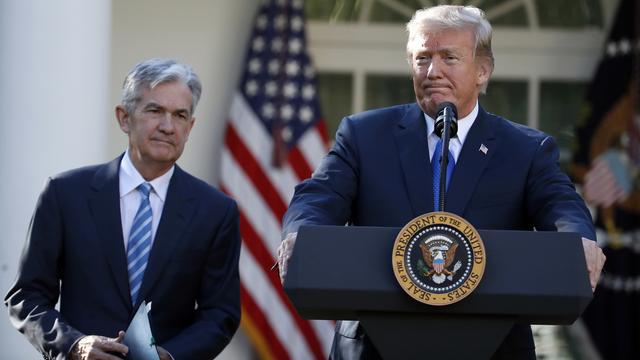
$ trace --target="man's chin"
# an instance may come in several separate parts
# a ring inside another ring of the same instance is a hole
[[[429,98],[428,102],[432,104],[436,107],[440,104],[444,102],[455,102],[455,101],[451,95],[445,94],[436,93],[429,97]]]
[[[165,142],[158,141],[153,143],[153,146],[149,147],[149,154],[155,159],[171,159],[176,158],[180,155],[178,149],[175,145]]]
[[[454,101],[447,97],[431,97],[430,99],[422,101],[420,103],[422,110],[430,116],[435,119],[438,108],[439,105],[444,102],[450,102],[454,103]]]
[[[149,154],[149,160],[152,161],[158,164],[164,164],[171,165],[176,162],[179,156],[173,152],[156,152]]]

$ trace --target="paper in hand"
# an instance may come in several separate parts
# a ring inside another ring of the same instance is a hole
[[[126,332],[123,342],[129,349],[129,350],[125,359],[132,360],[159,360],[159,357],[151,330],[148,315],[148,311],[146,303],[143,301],[139,307],[130,324]]]

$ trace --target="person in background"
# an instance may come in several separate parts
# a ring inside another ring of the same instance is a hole
[[[194,112],[201,94],[201,83],[191,68],[174,60],[151,59],[137,64],[129,73],[124,82],[121,104],[114,109],[118,124],[129,140],[128,149],[111,162],[72,170],[49,178],[36,206],[15,283],[5,297],[11,322],[42,354],[45,359],[116,359],[129,351],[122,341],[129,323],[142,301],[152,304],[149,314],[151,328],[161,359],[211,359],[221,352],[236,331],[240,321],[240,290],[238,266],[240,246],[239,217],[235,202],[211,186],[189,174],[175,164],[181,155],[195,121]]]

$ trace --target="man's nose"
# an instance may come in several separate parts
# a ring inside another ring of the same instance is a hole
[[[170,133],[174,131],[174,126],[173,115],[169,112],[165,112],[161,118],[160,120],[159,127],[160,130],[166,133]]]
[[[427,73],[428,78],[432,79],[436,78],[440,78],[442,75],[441,69],[442,67],[441,61],[438,58],[434,57],[431,61],[428,68]]]

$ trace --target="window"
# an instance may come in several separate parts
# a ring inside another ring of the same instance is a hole
[[[523,124],[546,131],[557,137],[562,150],[562,164],[568,160],[570,153],[570,133],[583,97],[584,87],[590,80],[599,59],[608,21],[617,5],[617,1],[593,0],[474,0],[470,1],[402,0],[305,0],[305,9],[309,20],[308,33],[311,54],[319,73],[320,99],[331,137],[342,117],[352,113],[374,108],[415,101],[406,58],[404,25],[417,8],[442,3],[472,3],[484,9],[494,28],[493,46],[496,65],[487,93],[480,98],[481,105],[487,110]]]

